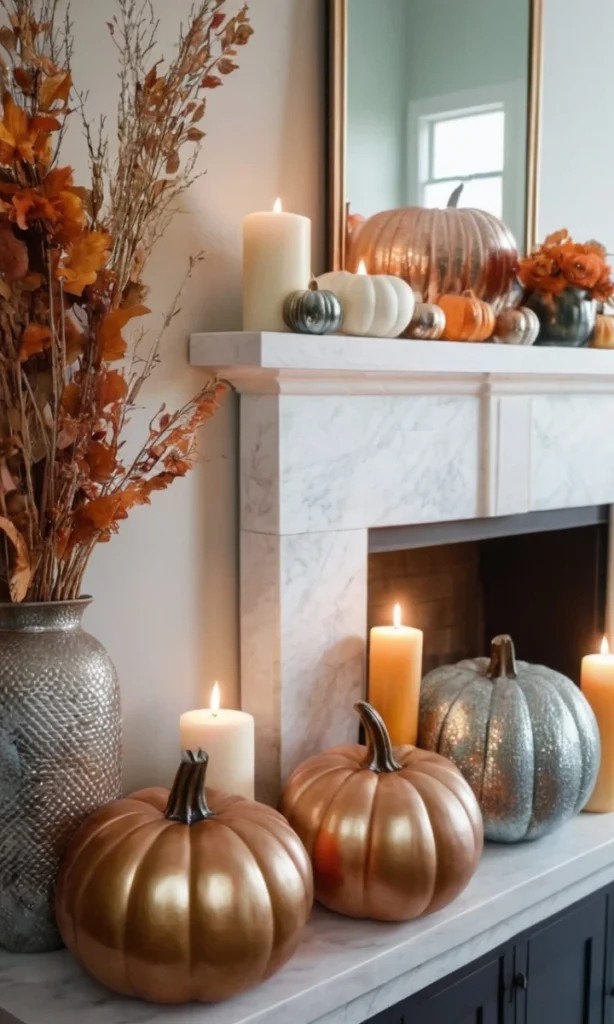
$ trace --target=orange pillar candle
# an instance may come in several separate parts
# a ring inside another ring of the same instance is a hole
[[[614,811],[614,654],[610,654],[607,640],[604,636],[600,653],[583,657],[581,676],[581,689],[592,708],[598,722],[601,741],[601,764],[595,788],[585,810],[592,812],[603,813]]]
[[[393,626],[372,628],[370,636],[369,676],[369,701],[384,719],[394,745],[415,745],[417,741],[420,691],[422,672],[423,631],[401,625],[401,607],[396,605],[394,611]]]

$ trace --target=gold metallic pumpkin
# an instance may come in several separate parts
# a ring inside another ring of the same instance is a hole
[[[501,312],[496,320],[492,342],[499,344],[520,345],[529,346],[534,344],[539,334],[540,328],[540,322],[536,313],[528,307],[521,307],[517,309],[509,308]]]
[[[276,972],[295,951],[313,903],[312,869],[303,846],[280,814],[262,804],[204,789],[207,755],[189,753],[178,771],[172,790],[146,790],[101,808],[77,831],[66,852],[59,878],[56,909],[59,929],[66,946],[85,969],[104,985],[118,993],[160,1003],[210,1002],[225,999],[262,982]]]
[[[496,217],[483,211],[456,207],[462,190],[460,185],[451,196],[448,207],[444,209],[413,207],[381,212],[365,220],[356,216],[350,217],[347,250],[346,268],[354,273],[363,260],[369,274],[389,274],[403,278],[418,294],[422,302],[435,302],[444,294],[460,294],[469,289],[479,298],[490,303],[496,312],[518,301],[521,294],[515,273],[518,257],[516,242],[508,228]]]
[[[444,332],[446,324],[446,317],[441,307],[433,303],[427,303],[417,302],[412,320],[402,337],[418,340],[437,340],[441,338]]]
[[[477,867],[483,847],[483,822],[476,798],[458,770],[448,760],[408,745],[393,749],[384,722],[372,706],[360,701],[355,705],[366,731],[368,745],[339,746],[308,760],[291,775],[282,796],[280,808],[305,845],[313,863],[316,898],[329,909],[353,917],[392,921],[409,920],[442,908],[456,898],[467,885]]]
[[[614,315],[597,314],[595,328],[590,343],[591,347],[598,348],[605,348],[610,349],[614,348]]]

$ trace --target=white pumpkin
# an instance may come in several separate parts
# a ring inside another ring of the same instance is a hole
[[[344,311],[344,316],[341,333],[350,336],[388,338],[398,338],[411,322],[415,306],[415,297],[409,285],[400,278],[384,275],[353,274],[347,271],[335,271],[324,274],[317,279],[319,288],[334,292],[340,300]]]

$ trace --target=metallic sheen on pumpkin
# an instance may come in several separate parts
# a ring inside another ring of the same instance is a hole
[[[433,303],[426,303],[418,302],[415,307],[413,318],[403,336],[409,339],[420,340],[439,340],[443,335],[446,324],[445,313],[441,307]]]
[[[496,312],[517,302],[520,295],[516,274],[518,255],[516,243],[509,229],[494,216],[483,211],[457,207],[462,185],[452,194],[447,209],[412,207],[381,212],[365,220],[357,217],[351,217],[347,250],[346,269],[355,272],[363,260],[369,274],[389,274],[403,278],[419,296],[422,302],[436,302],[442,294],[460,294],[470,289],[476,296],[492,305]]]
[[[478,799],[483,813],[486,840],[508,843],[536,839],[556,829],[585,806],[595,785],[600,759],[600,740],[596,718],[580,690],[564,675],[545,667],[516,661],[513,643],[509,636],[497,636],[492,642],[491,659],[479,658],[436,669],[424,678],[421,691],[419,745],[451,759],[459,768]]]
[[[511,308],[502,311],[497,318],[493,335],[493,342],[499,344],[531,346],[535,343],[540,331],[540,321],[535,311],[527,307],[521,307],[517,309]]]
[[[354,745],[337,747],[309,759],[292,773],[282,796],[280,808],[302,840],[313,862],[316,898],[327,908],[352,917],[392,921],[410,920],[437,910],[454,900],[467,885],[478,864],[483,846],[483,826],[477,801],[458,770],[448,760],[408,745],[392,749],[384,721],[371,706],[361,701],[355,705],[365,728],[369,746]]]
[[[158,1003],[211,1002],[226,999],[265,980],[277,971],[295,951],[313,903],[312,871],[306,852],[286,821],[275,810],[251,801],[204,788],[207,755],[189,753],[178,771],[172,791],[148,789],[102,808],[85,823],[68,846],[59,877],[56,907],[59,928],[68,949],[88,972],[114,992]]]
[[[313,281],[308,290],[293,292],[286,298],[283,309],[284,321],[290,330],[295,333],[316,335],[335,334],[340,328],[343,321],[343,311],[341,302],[335,293],[329,290],[319,289],[317,282]]]

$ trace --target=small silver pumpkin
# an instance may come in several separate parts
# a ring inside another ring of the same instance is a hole
[[[403,335],[404,338],[419,340],[439,340],[443,334],[446,324],[446,317],[442,308],[433,303],[417,302],[415,308],[412,320]]]
[[[534,344],[539,334],[540,328],[540,322],[536,313],[528,307],[507,308],[498,315],[492,340],[498,344],[518,345],[529,346]]]
[[[341,327],[343,320],[343,312],[341,303],[336,294],[331,291],[320,289],[315,278],[311,283],[308,290],[293,292],[286,298],[283,309],[284,322],[293,333],[320,335],[336,333]]]
[[[492,642],[491,659],[479,658],[435,669],[422,682],[420,709],[419,746],[449,758],[461,771],[476,795],[484,817],[485,837],[491,841],[510,842],[537,839],[558,827],[585,807],[594,787],[600,763],[600,737],[595,715],[581,692],[566,676],[545,667],[516,661],[513,642],[509,636],[497,636]]]

